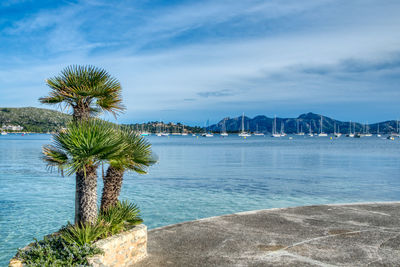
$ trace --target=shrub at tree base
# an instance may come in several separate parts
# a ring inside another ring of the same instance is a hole
[[[136,205],[123,200],[112,207],[105,212],[101,212],[97,222],[94,225],[90,224],[81,224],[73,225],[69,224],[60,229],[59,234],[49,236],[40,241],[36,241],[25,250],[18,250],[17,258],[23,261],[28,266],[79,266],[88,265],[87,258],[104,252],[94,246],[93,243],[97,240],[111,236],[130,229],[135,225],[142,223],[143,221],[140,217],[140,211]]]
[[[86,244],[81,246],[65,242],[60,236],[53,236],[49,237],[45,237],[44,240],[38,241],[37,240],[30,246],[28,250],[19,250],[17,257],[23,261],[28,266],[40,267],[45,266],[75,266],[88,265],[87,257],[102,253],[102,251],[94,246],[89,244]]]

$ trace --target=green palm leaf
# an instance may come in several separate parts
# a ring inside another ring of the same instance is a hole
[[[105,121],[93,119],[95,120],[84,121],[79,123],[70,123],[66,131],[58,133],[53,136],[53,145],[43,147],[44,159],[50,167],[58,167],[62,172],[65,168],[67,176],[81,170],[85,171],[86,166],[98,166],[101,162],[114,159],[119,157],[123,151],[127,149],[128,144],[122,143],[118,135],[119,128]]]
[[[62,70],[61,75],[51,78],[46,81],[51,90],[49,96],[39,98],[39,102],[46,104],[63,104],[68,108],[73,108],[75,117],[79,118],[83,114],[90,115],[96,115],[102,111],[107,112],[111,112],[114,116],[125,109],[122,104],[121,87],[120,83],[103,69],[92,66],[79,66],[75,65],[69,66]]]

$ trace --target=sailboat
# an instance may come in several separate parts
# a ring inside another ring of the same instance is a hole
[[[207,133],[207,129],[209,126],[209,120],[207,120],[207,127],[204,128],[204,130],[205,132],[200,136],[205,137],[213,137],[213,134],[208,132]]]
[[[297,134],[295,135],[304,136],[305,134],[302,129],[302,125],[300,125],[300,129],[301,128],[299,132],[299,120],[297,120]]]
[[[188,134],[185,130],[184,125],[182,125],[182,131],[181,135],[183,136],[187,136]]]
[[[221,134],[220,135],[224,137],[228,136],[228,133],[226,131],[226,117],[223,122]]]
[[[369,131],[369,126],[368,121],[365,126],[365,132],[364,136],[369,137],[373,136],[372,135]]]
[[[309,124],[309,131],[308,136],[313,137],[314,136],[312,132],[311,121]]]
[[[346,136],[346,137],[350,137],[353,138],[355,136],[353,132],[352,131],[352,123],[350,120],[349,125],[349,132]]]
[[[251,134],[246,132],[245,133],[244,126],[244,112],[242,115],[242,129],[240,133],[237,135],[240,137],[247,137],[251,136]]]
[[[272,135],[270,136],[275,137],[281,137],[281,135],[277,133],[276,128],[276,117],[275,115],[274,120],[272,132]]]
[[[162,136],[161,131],[161,119],[160,121],[157,125],[157,131],[156,136],[162,137],[160,136]]]
[[[284,124],[285,123],[281,122],[281,131],[280,135],[282,136],[286,136],[287,135],[284,131]]]
[[[2,135],[7,135],[7,132],[1,131],[0,135],[1,134]]]
[[[143,136],[148,136],[151,134],[149,132],[145,131],[144,130],[144,126],[142,123],[141,127],[141,131],[140,135]]]
[[[323,118],[321,114],[320,125],[320,133],[317,135],[320,137],[324,137],[328,136],[326,132],[325,134],[323,131]]]
[[[379,128],[379,124],[378,122],[377,129],[377,137],[381,137],[380,131]]]
[[[169,136],[169,131],[168,133],[165,125],[163,125],[164,127],[163,128],[163,132],[161,134],[162,138],[163,137]]]
[[[338,124],[338,131],[336,131],[336,121],[334,124],[334,136],[337,138],[341,137],[342,134],[340,132],[340,127]]]
[[[258,124],[256,124],[256,132],[253,134],[256,136],[264,136],[264,133],[259,133],[258,130]]]

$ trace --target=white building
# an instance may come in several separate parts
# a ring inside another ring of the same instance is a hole
[[[23,127],[19,125],[3,125],[2,128],[2,130],[7,130],[18,131],[22,131],[23,129]]]

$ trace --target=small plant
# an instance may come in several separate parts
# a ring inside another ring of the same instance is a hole
[[[104,221],[108,227],[108,231],[107,235],[113,235],[125,230],[131,226],[140,224],[144,221],[140,217],[140,211],[138,207],[134,204],[127,201],[122,201],[111,207],[105,211],[100,213],[99,220]]]
[[[61,232],[61,236],[64,241],[70,244],[75,244],[79,246],[83,246],[92,243],[100,238],[106,234],[109,228],[103,221],[98,221],[95,225],[87,224],[78,224],[73,226],[71,225],[64,228]]]
[[[35,240],[28,250],[19,250],[17,256],[17,257],[23,261],[26,266],[40,267],[43,266],[84,266],[88,265],[87,257],[102,253],[102,250],[92,245],[88,244],[80,246],[76,244],[71,244],[66,242],[59,236],[52,236],[50,237],[45,237],[44,240],[39,241]]]

